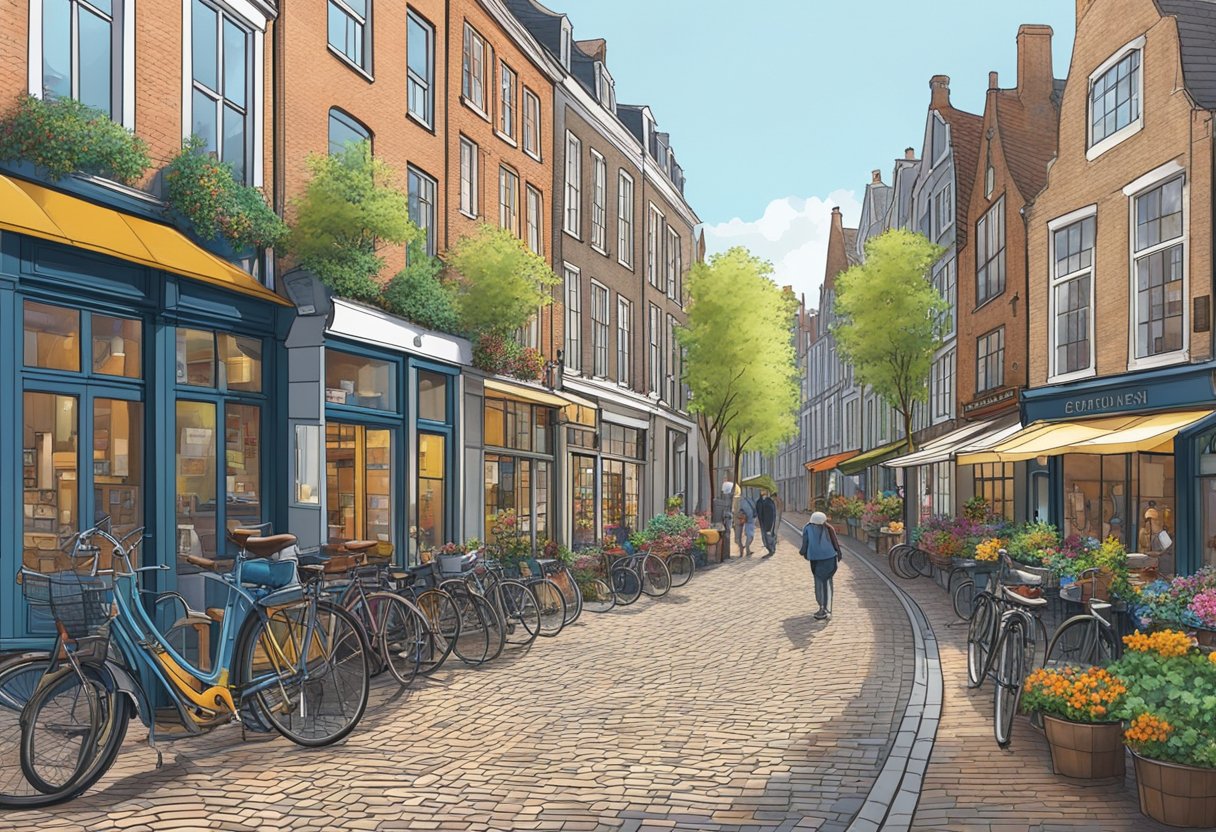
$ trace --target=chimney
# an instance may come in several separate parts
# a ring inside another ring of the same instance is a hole
[[[990,71],[989,73],[988,90],[994,90],[999,89],[999,74],[995,71]]]
[[[904,156],[905,160],[910,161],[915,161],[915,149],[911,147],[905,148]]]
[[[843,219],[841,209],[837,206],[832,208],[832,218],[831,220],[833,229],[843,231]]]
[[[882,185],[882,174],[881,170],[872,170],[872,185]]]
[[[1049,26],[1026,24],[1019,28],[1017,39],[1018,69],[1017,83],[1019,95],[1025,103],[1043,103],[1049,101],[1053,93],[1054,83],[1052,48],[1053,29]]]
[[[575,41],[576,45],[585,55],[593,60],[606,63],[606,40],[602,38]]]
[[[950,94],[950,77],[943,75],[934,75],[930,81],[931,95],[931,108],[937,110],[945,109],[951,107]]]

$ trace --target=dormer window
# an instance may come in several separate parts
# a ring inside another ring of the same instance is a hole
[[[596,63],[597,96],[601,104],[611,112],[615,113],[616,109],[615,87],[613,79],[602,62]]]
[[[560,60],[564,68],[569,72],[571,64],[572,29],[568,21],[563,18],[561,26],[560,53]]]

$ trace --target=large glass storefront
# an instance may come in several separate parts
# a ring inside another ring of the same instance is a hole
[[[1103,539],[1113,535],[1131,551],[1161,556],[1168,551],[1177,535],[1174,455],[1139,453],[1140,454],[1102,455],[1069,454],[1063,457],[1064,534]],[[1161,563],[1162,571],[1173,571],[1172,564]]]
[[[514,510],[522,528],[537,547],[552,538],[553,440],[554,408],[515,400],[487,398],[484,405],[484,443],[485,526],[487,539],[491,539],[494,516],[503,511]]]
[[[622,542],[631,534],[639,529],[641,494],[642,468],[646,452],[646,431],[639,428],[605,422],[601,429],[602,460],[601,465],[601,513],[603,538],[614,537]]]

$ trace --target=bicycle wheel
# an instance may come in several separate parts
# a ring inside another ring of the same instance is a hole
[[[671,587],[676,588],[686,585],[693,576],[695,569],[695,563],[691,555],[685,552],[677,552],[668,557],[666,564],[670,573]]]
[[[643,575],[642,590],[648,595],[656,598],[665,596],[670,590],[672,583],[671,576],[667,566],[662,559],[654,555],[646,555],[642,562],[642,571]]]
[[[575,580],[568,567],[563,564],[558,569],[548,576],[560,589],[565,605],[565,618],[564,625],[569,626],[577,621],[581,615],[583,608],[582,598]]]
[[[964,579],[957,584],[952,593],[952,603],[955,614],[960,620],[969,620],[974,607],[975,586],[973,581],[969,579]]]
[[[350,612],[328,601],[300,603],[271,610],[248,629],[239,651],[243,685],[253,689],[252,697],[263,718],[283,736],[303,747],[318,747],[333,744],[348,735],[361,720],[369,697],[371,648],[358,621]]]
[[[968,688],[976,688],[982,684],[990,667],[993,643],[999,619],[998,611],[995,599],[990,593],[982,592],[974,599],[972,613],[970,617],[967,638],[967,658]]]
[[[998,745],[1003,748],[1010,744],[1013,722],[1027,670],[1026,656],[1028,645],[1024,622],[1020,615],[1012,615],[1003,626],[998,648],[997,671],[994,690],[994,733]]]
[[[418,672],[426,676],[436,671],[451,654],[460,633],[460,616],[455,604],[450,595],[440,589],[430,589],[419,593],[415,599],[416,606],[426,615],[428,623],[426,644],[420,645],[421,664]]]
[[[471,593],[470,596],[481,617],[486,623],[485,625],[488,631],[490,651],[486,661],[491,661],[501,655],[506,643],[506,628],[504,620],[487,599],[477,593]]]
[[[512,646],[527,646],[533,643],[542,630],[542,619],[540,609],[533,594],[526,585],[517,580],[507,579],[500,582],[494,590],[495,604],[502,613],[505,624],[505,641]]]
[[[624,607],[637,601],[642,591],[642,581],[638,574],[632,567],[625,564],[618,564],[612,568],[610,575],[611,586],[616,598],[616,603]]]
[[[540,635],[549,638],[557,636],[564,629],[566,614],[566,604],[561,590],[555,582],[547,578],[530,583],[529,586],[536,600],[540,614]]]
[[[916,572],[905,572],[907,565],[907,559],[914,547],[909,544],[901,543],[891,547],[888,553],[888,562],[891,572],[901,579],[911,579],[916,577]]]
[[[375,632],[376,642],[375,647],[390,674],[403,687],[411,684],[418,674],[429,643],[429,625],[424,613],[399,595],[385,591],[378,591],[370,594],[367,600]]]
[[[593,613],[601,613],[608,612],[616,606],[616,597],[610,585],[601,579],[595,578],[581,584],[579,590],[584,608]]]
[[[453,652],[464,664],[475,666],[490,660],[493,651],[491,643],[494,628],[488,623],[480,606],[475,603],[473,594],[462,581],[448,581],[441,585],[441,589],[451,597],[458,620],[455,629],[456,635],[453,641]]]
[[[1113,633],[1093,616],[1089,614],[1082,614],[1073,617],[1061,624],[1052,637],[1045,653],[1044,666],[1074,665],[1087,667],[1112,661],[1117,657],[1117,646]]]
[[[84,678],[74,668],[67,666],[44,678],[21,712],[21,769],[28,783],[46,796],[71,791],[85,774],[97,770],[97,759],[116,730],[114,723],[120,708],[125,714],[125,703],[115,701],[116,696],[99,678],[99,672],[93,669],[83,670]]]
[[[911,571],[915,572],[914,577],[932,577],[932,566],[928,557],[928,553],[919,548],[914,548],[908,557],[909,567]]]
[[[32,653],[15,656],[0,663],[0,808],[31,808],[51,805],[74,798],[88,789],[112,766],[127,732],[130,712],[126,696],[118,694],[107,696],[102,700],[105,705],[102,730],[97,735],[90,764],[66,787],[57,792],[45,793],[35,788],[25,776],[22,757],[23,736],[21,718],[24,707],[39,690],[39,684],[51,665],[49,654]],[[113,691],[112,679],[106,670],[85,666],[85,672]],[[52,675],[68,672],[75,677],[70,668],[61,668]]]

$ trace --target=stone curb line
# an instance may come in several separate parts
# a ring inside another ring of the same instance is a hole
[[[909,595],[871,563],[852,541],[846,539],[841,542],[854,556],[853,562],[861,562],[889,588],[904,608],[913,632],[915,657],[913,688],[894,742],[881,771],[847,832],[902,832],[910,829],[922,789],[924,775],[932,750],[941,717],[943,697],[943,679],[937,639],[923,611]],[[783,522],[796,532],[802,531],[787,520]]]

